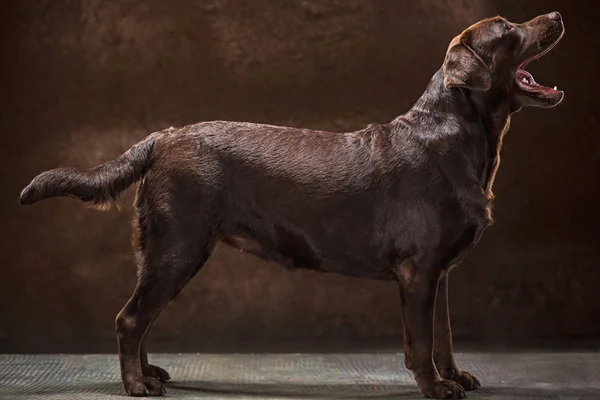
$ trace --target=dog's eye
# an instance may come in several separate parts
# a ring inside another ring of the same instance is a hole
[[[509,31],[512,30],[513,27],[510,25],[506,23],[504,25],[504,29],[505,31]]]

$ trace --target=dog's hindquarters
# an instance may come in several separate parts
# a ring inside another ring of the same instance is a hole
[[[34,178],[31,183],[20,193],[20,203],[24,205],[32,204],[47,198],[59,196],[70,196],[89,203],[94,207],[102,209],[110,207],[111,203],[115,202],[122,192],[142,177],[149,166],[153,147],[157,134],[153,134],[133,146],[118,158],[98,166],[82,170],[71,168],[59,168],[43,172]]]

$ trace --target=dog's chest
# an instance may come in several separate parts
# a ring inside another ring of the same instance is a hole
[[[455,207],[460,210],[453,218],[449,218],[443,214],[440,219],[441,225],[446,233],[441,235],[443,244],[440,247],[446,249],[443,259],[443,263],[448,266],[456,265],[462,261],[473,249],[480,239],[485,229],[493,223],[492,212],[492,199],[488,197],[486,192],[480,187],[471,187],[471,190],[465,191],[459,199],[455,198]]]

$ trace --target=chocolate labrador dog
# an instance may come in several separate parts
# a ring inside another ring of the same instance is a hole
[[[135,203],[134,242],[139,281],[132,296],[115,320],[123,385],[129,396],[162,395],[168,372],[147,362],[146,334],[160,312],[204,265],[219,240],[292,269],[305,268],[371,279],[395,280],[399,285],[404,325],[405,366],[413,372],[420,391],[428,398],[465,398],[465,391],[480,387],[478,379],[457,367],[453,357],[447,290],[449,270],[464,258],[491,223],[492,188],[499,161],[500,148],[512,114],[525,106],[554,107],[562,101],[564,92],[537,84],[524,67],[550,50],[565,33],[560,13],[554,12],[517,25],[499,17],[479,21],[451,41],[442,67],[435,73],[423,95],[409,111],[387,124],[374,124],[356,132],[336,133],[240,122],[209,122],[153,133],[113,161],[88,169],[59,168],[39,174],[21,193],[20,202],[27,205],[54,196],[70,196],[101,208],[111,203],[129,186],[139,181]]]

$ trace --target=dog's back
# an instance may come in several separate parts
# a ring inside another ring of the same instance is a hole
[[[385,239],[390,211],[384,204],[399,188],[398,174],[402,157],[391,157],[390,125],[373,125],[356,132],[336,133],[258,124],[215,121],[164,131],[153,147],[153,160],[138,193],[138,208],[150,207],[153,214],[181,209],[184,202],[190,202],[188,218],[197,213],[203,213],[201,219],[210,227],[213,240],[222,240],[241,249],[278,262],[291,268],[307,268],[379,279],[393,279],[393,273],[386,268],[394,254],[394,244]]]

